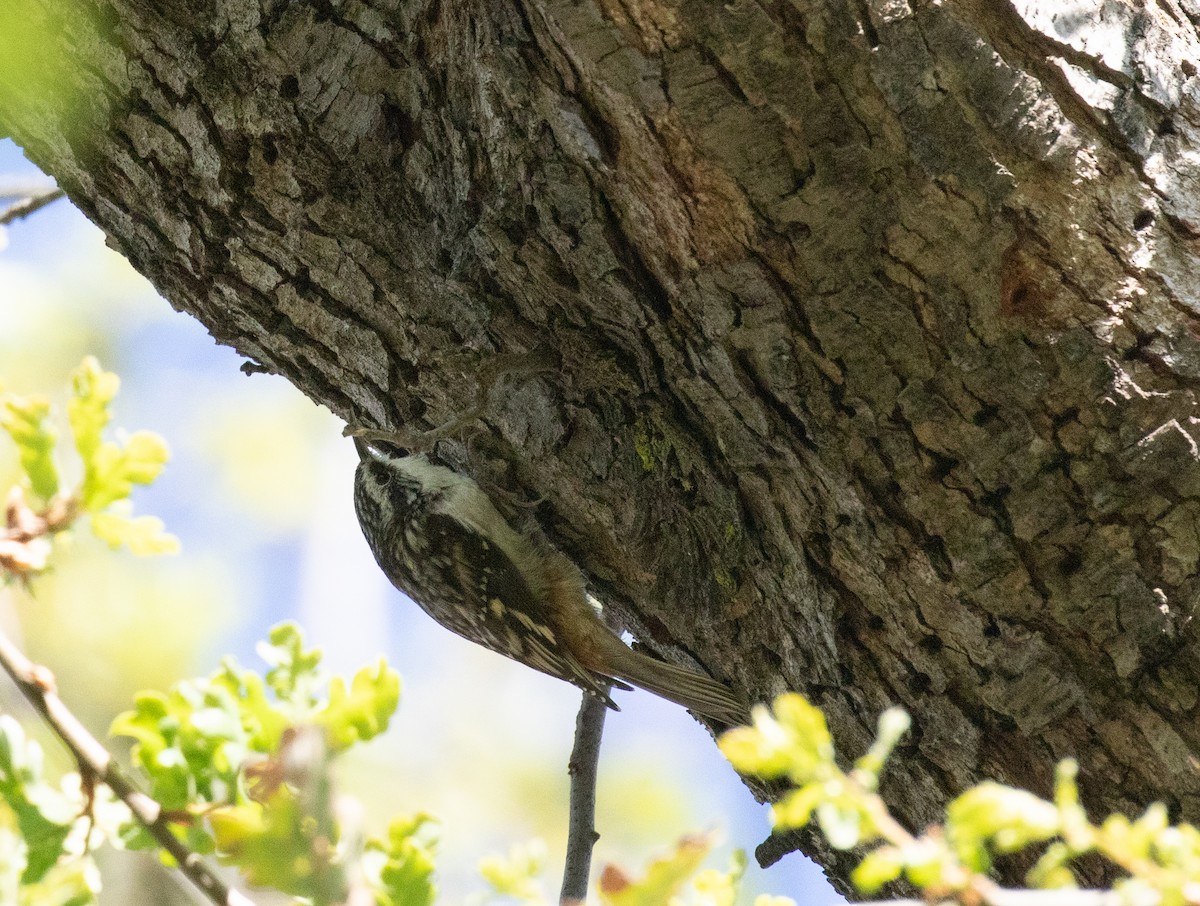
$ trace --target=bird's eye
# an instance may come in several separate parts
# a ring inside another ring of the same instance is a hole
[[[393,479],[393,475],[392,470],[382,463],[375,462],[370,465],[370,473],[376,485],[381,488],[389,487]]]

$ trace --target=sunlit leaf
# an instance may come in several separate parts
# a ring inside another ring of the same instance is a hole
[[[801,788],[792,790],[771,807],[772,826],[782,829],[798,829],[806,826],[811,819],[813,811],[826,797],[824,783],[811,783]]]
[[[85,463],[91,460],[102,444],[102,433],[110,420],[109,406],[119,390],[120,382],[118,375],[103,371],[95,357],[88,356],[72,374],[72,395],[67,405],[68,417],[76,447]]]
[[[37,743],[27,739],[20,725],[10,715],[0,715],[0,798],[15,815],[17,826],[26,848],[21,883],[32,884],[41,881],[54,865],[66,854],[64,846],[78,816],[79,803],[70,801],[43,780],[41,750]]]
[[[904,846],[902,850],[906,878],[920,889],[941,889],[947,887],[952,876],[958,877],[962,875],[961,867],[954,856],[947,848],[944,841],[926,836]]]
[[[128,498],[134,485],[148,485],[158,477],[169,458],[169,450],[164,440],[153,432],[139,431],[130,435],[122,446],[105,440],[94,451],[84,456],[85,477],[81,494],[83,508],[90,513],[99,512],[115,502]]]
[[[546,900],[539,883],[539,877],[544,867],[546,856],[546,849],[543,841],[535,840],[528,843],[513,845],[505,856],[488,856],[481,860],[479,867],[480,874],[487,881],[495,895],[510,898],[531,906],[543,906]]]
[[[318,668],[323,655],[319,649],[304,649],[302,632],[295,623],[288,621],[271,628],[267,641],[259,643],[256,650],[260,657],[271,666],[266,675],[266,683],[282,700],[301,707],[310,707],[315,700],[312,691],[315,685],[324,682],[324,676]]]
[[[314,844],[311,819],[304,814],[294,794],[285,786],[279,786],[265,805],[254,802],[214,809],[209,816],[218,853],[224,862],[237,866],[251,884],[270,887],[295,896],[310,897],[316,888],[319,868],[313,860]],[[337,841],[328,841],[331,848]]]
[[[867,753],[857,761],[855,767],[862,773],[862,781],[869,789],[874,790],[886,762],[897,744],[910,727],[912,718],[902,709],[894,707],[887,709],[878,719],[876,739]]]
[[[965,864],[978,871],[985,871],[991,864],[990,854],[1015,852],[1032,843],[1050,839],[1059,832],[1059,813],[1055,806],[1026,791],[1014,789],[992,782],[985,782],[960,795],[948,806],[946,832],[951,845]]]
[[[1026,880],[1031,887],[1049,889],[1075,887],[1076,883],[1074,876],[1069,867],[1073,854],[1070,848],[1061,841],[1049,845],[1034,867],[1027,873]]]
[[[389,668],[382,658],[374,667],[361,669],[354,677],[348,692],[342,677],[334,677],[329,684],[329,700],[327,706],[316,715],[316,720],[329,731],[329,745],[335,750],[343,749],[356,742],[369,740],[385,730],[398,705],[401,685],[399,674]]]
[[[869,853],[852,872],[851,879],[856,888],[868,895],[872,895],[886,884],[896,880],[901,876],[904,868],[904,860],[901,851],[892,846],[883,846]]]
[[[294,720],[277,701],[272,700],[263,677],[249,670],[243,670],[230,658],[226,658],[211,680],[214,684],[225,689],[238,703],[242,727],[247,735],[247,744],[251,751],[262,753],[274,752],[278,748],[284,731]]]
[[[50,405],[48,400],[40,397],[25,398],[8,396],[0,407],[0,425],[10,436],[17,445],[22,469],[28,477],[34,494],[43,501],[48,501],[59,491],[59,476],[53,453],[58,437],[49,422]]]
[[[91,526],[95,535],[114,549],[124,546],[136,555],[147,556],[178,553],[180,547],[178,538],[166,532],[162,520],[148,515],[134,517],[110,510],[91,515]]]
[[[757,728],[747,727],[737,727],[723,734],[719,740],[719,747],[734,769],[741,773],[766,778],[775,778],[787,773],[790,762],[786,749],[770,741]]]
[[[714,869],[704,869],[695,878],[692,885],[695,895],[695,906],[735,906],[740,883],[746,869],[746,857],[744,851],[737,849],[731,855],[730,867],[725,871]]]
[[[607,867],[601,877],[600,890],[601,902],[607,906],[661,906],[680,893],[686,883],[697,871],[715,843],[713,834],[686,837],[680,840],[673,852],[652,861],[641,880],[633,880],[618,869]]]
[[[436,842],[434,819],[423,813],[411,817],[394,819],[390,824],[386,838],[368,840],[363,857],[364,873],[375,895],[377,906],[432,906],[438,891],[434,879]]]
[[[722,751],[738,771],[769,778],[786,775],[799,785],[828,775],[835,769],[833,744],[823,714],[800,694],[788,693],[778,697],[774,703],[773,712],[760,705],[752,710],[753,726],[736,728],[723,735],[719,742]]]
[[[839,850],[848,850],[859,844],[865,837],[861,810],[850,804],[834,800],[821,802],[816,809],[817,821],[824,835],[832,847]]]

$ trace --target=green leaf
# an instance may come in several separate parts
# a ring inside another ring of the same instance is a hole
[[[915,886],[923,890],[942,890],[948,887],[950,878],[961,879],[963,874],[960,866],[954,856],[947,848],[944,841],[925,836],[904,847],[902,851],[905,869],[905,877]]]
[[[82,510],[93,515],[93,529],[100,538],[115,548],[124,544],[141,554],[174,552],[179,542],[163,532],[161,522],[150,517],[132,518],[125,512],[100,515],[112,505],[128,499],[134,485],[148,485],[158,477],[169,458],[167,443],[158,435],[145,430],[132,433],[119,444],[104,439],[104,431],[111,419],[110,406],[120,386],[119,377],[103,370],[95,358],[88,356],[72,374],[72,395],[68,402],[68,419],[84,469],[84,480],[78,496]]]
[[[118,716],[110,729],[111,734],[135,738],[131,756],[147,775],[151,783],[150,795],[167,809],[177,811],[204,804],[228,802],[236,790],[238,773],[248,751],[247,734],[242,725],[239,701],[227,688],[211,680],[201,679],[179,683],[168,693],[142,693],[135,698],[135,710]],[[204,842],[205,834],[198,830],[195,839]]]
[[[94,534],[113,549],[126,546],[137,556],[147,556],[178,553],[180,545],[176,537],[165,532],[162,520],[153,516],[134,517],[110,510],[105,512],[92,513],[91,526]]]
[[[364,872],[375,894],[377,906],[431,906],[435,899],[437,890],[434,880],[436,839],[433,829],[435,822],[429,815],[423,814],[392,820],[385,839],[373,838],[367,842],[362,860]]]
[[[833,757],[833,745],[824,714],[804,697],[796,693],[788,693],[778,697],[774,703],[775,715],[780,724],[793,734],[794,745],[814,759],[820,761],[830,761]]]
[[[42,777],[42,752],[36,742],[27,740],[20,725],[10,715],[0,715],[0,797],[15,815],[19,832],[26,846],[25,866],[20,879],[23,885],[39,882],[66,855],[65,844],[78,816],[78,803],[69,801],[58,791],[46,784]]]
[[[1078,766],[1074,759],[1064,759],[1056,765],[1055,776],[1054,802],[1059,814],[1059,832],[1066,843],[1077,855],[1090,849],[1095,844],[1095,829],[1091,824],[1081,804],[1077,782]]]
[[[759,729],[750,727],[738,727],[728,731],[721,736],[718,743],[720,750],[739,773],[771,779],[782,776],[787,773],[790,761],[784,748],[767,738]]]
[[[99,512],[115,502],[129,497],[135,484],[148,485],[156,479],[169,459],[169,450],[164,440],[156,434],[146,431],[139,431],[129,435],[122,447],[106,440],[88,454],[84,454],[85,477],[81,494],[82,507],[89,513]]]
[[[787,774],[798,785],[836,773],[832,741],[823,714],[798,693],[785,693],[774,700],[774,715],[763,706],[753,708],[753,726],[736,728],[723,735],[719,742],[722,751],[739,772],[770,778]]]
[[[21,879],[27,863],[26,857],[27,847],[17,831],[12,827],[0,825],[0,903],[8,904],[21,902]]]
[[[543,906],[546,901],[539,884],[539,877],[544,867],[546,856],[546,849],[543,841],[536,840],[512,846],[506,856],[489,856],[480,861],[479,872],[489,884],[496,896],[508,897],[533,906]]]
[[[712,869],[704,869],[696,877],[692,885],[696,895],[696,906],[735,906],[738,891],[746,866],[746,857],[744,851],[737,849],[732,852],[729,870],[723,871]]]
[[[862,811],[853,804],[834,799],[821,802],[816,809],[817,820],[822,832],[831,846],[839,850],[850,850],[871,835],[865,831]]]
[[[1139,819],[1132,821],[1121,815],[1110,815],[1102,824],[1098,834],[1093,834],[1091,839],[1102,854],[1120,861],[1160,861],[1164,858],[1193,864],[1200,874],[1200,846],[1196,845],[1200,837],[1189,825],[1170,827],[1166,809],[1162,803],[1152,803]],[[1076,833],[1067,842],[1077,855],[1080,850],[1077,844],[1080,835]]]
[[[39,883],[22,886],[20,906],[91,906],[96,903],[100,887],[99,873],[90,857],[82,857],[59,863]]]
[[[950,844],[964,864],[976,871],[986,871],[991,865],[990,852],[1008,853],[1017,851],[1032,843],[1051,839],[1060,832],[1060,814],[1055,806],[1030,793],[989,781],[972,788],[951,802],[947,810],[946,836]]]
[[[251,884],[270,887],[293,896],[311,897],[317,888],[318,870],[313,858],[314,845],[312,821],[305,816],[295,796],[287,786],[281,785],[272,793],[265,805],[253,802],[214,809],[209,815],[218,854],[224,862],[237,866]],[[329,841],[330,848],[337,842]]]
[[[793,789],[771,807],[771,818],[773,827],[783,829],[796,829],[804,827],[808,824],[815,809],[826,797],[825,787],[824,783],[812,783],[798,789]]]
[[[75,854],[58,862],[37,881],[24,883],[21,878],[26,866],[27,845],[17,832],[8,827],[0,827],[0,903],[10,906],[94,906],[100,887],[100,875],[90,855]]]
[[[851,873],[851,881],[857,889],[869,896],[875,894],[885,885],[900,878],[904,868],[904,859],[900,850],[891,846],[883,846],[868,854]]]
[[[1075,878],[1069,867],[1073,854],[1071,848],[1061,841],[1050,844],[1039,860],[1027,874],[1026,880],[1030,887],[1043,889],[1068,888],[1076,886]]]
[[[218,851],[223,859],[241,868],[252,883],[266,885],[320,904],[337,901],[345,881],[333,828],[327,826],[330,810],[314,804],[311,793],[325,783],[296,792],[287,747],[301,728],[320,733],[335,751],[375,736],[384,729],[399,700],[400,678],[383,661],[362,670],[349,682],[327,676],[320,668],[320,652],[305,650],[300,630],[290,623],[275,627],[259,649],[270,665],[266,678],[226,658],[211,676],[178,683],[167,692],[137,695],[134,709],[117,717],[110,732],[134,739],[131,757],[149,779],[150,794],[167,809],[196,816],[175,829],[198,852]],[[384,890],[378,903],[421,904],[421,896],[411,900],[413,879],[432,873],[432,858],[423,861],[418,823],[394,825],[388,842],[378,843],[367,855]],[[153,842],[127,824],[121,831],[130,848],[153,847]],[[254,759],[254,771],[246,769],[252,755],[267,756]]]
[[[43,501],[48,501],[59,491],[59,477],[53,454],[58,437],[48,421],[51,404],[42,397],[23,398],[11,396],[5,399],[0,410],[0,424],[17,445],[22,468],[28,477],[34,494]]]
[[[325,679],[318,667],[323,656],[319,649],[304,650],[302,630],[293,622],[284,622],[271,628],[267,642],[258,644],[257,652],[271,667],[266,674],[267,685],[276,692],[280,699],[303,709],[311,707],[317,698],[313,687],[324,683]]]
[[[108,407],[119,391],[120,381],[117,375],[103,371],[95,357],[88,356],[72,374],[73,395],[68,402],[68,418],[77,448],[85,464],[92,460],[102,443],[102,433],[111,418]]]
[[[127,736],[133,738],[143,745],[150,744],[162,738],[159,723],[167,714],[167,695],[156,691],[145,691],[136,694],[134,710],[120,713],[110,725],[109,734],[113,736]]]
[[[314,719],[328,730],[330,747],[335,751],[340,751],[359,741],[366,741],[385,731],[398,705],[401,685],[399,674],[389,668],[382,658],[374,667],[361,669],[354,677],[348,693],[342,677],[334,677],[330,683],[328,704]]]
[[[1155,837],[1153,848],[1153,858],[1157,863],[1166,867],[1178,867],[1189,873],[1190,877],[1200,877],[1200,832],[1192,825],[1182,824],[1165,829]]]
[[[867,754],[857,761],[855,767],[861,772],[863,785],[873,791],[877,788],[879,776],[896,745],[911,726],[911,718],[903,709],[896,707],[888,709],[879,716],[876,739]]]
[[[697,871],[716,841],[712,834],[685,837],[680,840],[675,850],[666,856],[652,861],[641,880],[633,881],[617,869],[607,867],[601,879],[600,890],[601,902],[607,906],[662,906],[680,893],[686,883]]]
[[[213,685],[223,689],[237,701],[242,726],[248,737],[246,743],[251,751],[266,754],[274,752],[279,746],[284,730],[295,722],[295,717],[268,696],[266,683],[262,677],[250,670],[241,670],[233,659],[227,658],[212,679]]]

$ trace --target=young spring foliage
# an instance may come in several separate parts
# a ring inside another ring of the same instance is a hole
[[[37,742],[27,739],[21,726],[9,715],[0,716],[0,902],[17,906],[45,906],[49,904],[84,906],[94,903],[100,886],[99,873],[90,852],[129,817],[127,810],[104,790],[90,795],[80,787],[78,774],[67,774],[58,786],[52,785],[44,775],[42,751]]]
[[[119,389],[119,377],[102,369],[95,358],[88,356],[71,375],[71,388],[66,407],[68,425],[84,476],[78,486],[64,492],[60,468],[61,451],[52,406],[44,397],[0,393],[0,425],[17,446],[27,494],[17,487],[8,497],[7,530],[0,541],[0,571],[25,580],[45,569],[50,548],[49,538],[70,527],[81,514],[88,517],[94,534],[114,548],[125,546],[140,556],[177,552],[178,540],[164,531],[162,521],[152,516],[133,516],[130,499],[134,486],[151,484],[159,475],[169,458],[168,446],[159,435],[143,430],[113,440],[108,435],[111,407]]]
[[[683,837],[671,851],[652,860],[639,878],[631,877],[615,866],[606,866],[599,882],[599,893],[602,906],[736,906],[746,865],[746,855],[740,850],[734,850],[728,870],[723,871],[711,868],[700,869],[717,840],[716,834],[708,833]],[[791,898],[760,895],[753,900],[754,906],[796,906]]]
[[[433,906],[437,892],[434,879],[436,846],[435,819],[423,812],[414,816],[393,819],[389,825],[386,837],[367,840],[362,859],[363,874],[369,887],[374,891],[376,906]]]
[[[1138,906],[1183,906],[1200,902],[1200,832],[1188,824],[1170,825],[1164,808],[1156,803],[1135,821],[1114,814],[1098,826],[1091,823],[1081,805],[1076,781],[1077,765],[1069,759],[1057,766],[1054,801],[989,781],[964,792],[949,804],[944,824],[915,838],[893,818],[877,792],[880,775],[890,754],[909,726],[908,716],[893,708],[880,717],[875,744],[847,773],[836,762],[831,736],[822,713],[797,693],[777,697],[772,710],[760,706],[754,709],[753,726],[731,730],[720,739],[720,747],[738,771],[769,779],[784,778],[794,787],[772,808],[772,822],[777,829],[801,828],[814,819],[833,847],[873,846],[850,878],[863,893],[872,894],[901,877],[922,890],[927,898],[989,903],[999,888],[987,877],[996,857],[1041,845],[1042,855],[1027,877],[1030,887],[1042,889],[1074,888],[1076,883],[1070,864],[1084,854],[1096,853],[1128,873],[1113,888],[1123,901]]]
[[[506,855],[490,855],[479,862],[479,872],[491,889],[492,895],[529,906],[543,906],[546,902],[539,879],[546,862],[546,848],[543,842],[536,839],[526,843],[512,845]]]
[[[166,693],[146,692],[136,697],[135,708],[114,720],[112,733],[133,738],[132,758],[177,837],[197,853],[212,853],[239,870],[250,883],[282,891],[319,906],[343,903],[356,876],[378,906],[429,906],[435,898],[432,821],[428,816],[393,820],[385,836],[360,843],[356,831],[347,835],[337,820],[329,765],[341,753],[384,732],[399,700],[400,678],[382,662],[360,669],[350,681],[328,675],[320,666],[320,653],[306,648],[295,625],[278,625],[259,649],[270,666],[264,675],[244,669],[228,658],[212,675],[179,683]],[[77,773],[67,774],[57,788],[43,778],[41,750],[11,717],[0,715],[0,904],[79,906],[93,905],[101,882],[90,852],[105,841],[127,849],[158,849],[156,840],[107,789],[85,790]]]
[[[179,832],[195,852],[217,852],[226,861],[239,867],[251,882],[300,896],[316,897],[341,870],[336,822],[310,819],[313,814],[333,815],[328,796],[328,763],[334,756],[383,732],[399,701],[400,679],[383,661],[360,670],[349,683],[320,669],[320,652],[304,648],[301,633],[293,623],[275,627],[258,651],[271,667],[264,676],[242,668],[230,657],[210,676],[179,683],[167,692],[144,692],[135,699],[135,709],[116,717],[110,733],[135,739],[131,756],[149,780],[149,794],[167,810],[188,818],[179,822]],[[133,828],[125,844],[139,849],[156,845],[144,829]],[[327,849],[325,861],[313,857],[314,847]]]
[[[728,869],[701,868],[718,839],[715,833],[684,836],[670,851],[651,860],[637,877],[612,864],[606,865],[596,886],[600,906],[737,906],[742,882],[746,866],[746,856],[740,849],[733,852]],[[550,900],[543,894],[540,877],[545,861],[545,846],[536,840],[530,843],[512,846],[506,856],[491,856],[480,862],[480,873],[491,888],[490,899],[527,906],[549,906]],[[796,906],[790,898],[760,895],[753,900],[753,906]]]

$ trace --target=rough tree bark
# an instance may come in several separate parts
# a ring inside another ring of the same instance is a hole
[[[1047,792],[1055,759],[1078,756],[1090,807],[1133,811],[1162,798],[1177,817],[1200,821],[1195,603],[1200,556],[1198,182],[1198,5],[1192,1],[850,0],[518,0],[512,3],[428,0],[217,0],[204,4],[106,0],[7,0],[26,54],[0,70],[0,122],[178,308],[200,318],[215,336],[354,423],[427,430],[479,409],[471,428],[438,444],[438,455],[510,499],[538,502],[532,515],[646,643],[670,656],[687,655],[755,700],[800,688],[824,708],[846,753],[864,746],[882,707],[902,703],[917,721],[889,794],[918,827],[955,791],[986,774]]]

